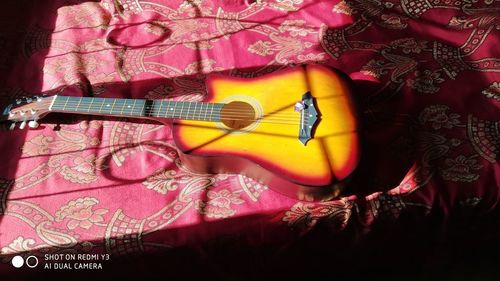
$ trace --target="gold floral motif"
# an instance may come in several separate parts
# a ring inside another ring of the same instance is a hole
[[[92,210],[94,205],[98,204],[99,202],[97,198],[89,197],[85,197],[84,198],[80,198],[71,201],[67,204],[60,208],[60,210],[56,212],[56,221],[61,221],[65,219],[69,219],[67,224],[67,228],[72,230],[78,227],[88,229],[95,224],[100,223],[104,221],[103,215],[109,211],[106,209],[100,209]]]
[[[213,67],[216,63],[216,61],[212,59],[204,59],[190,63],[185,69],[184,72],[187,75],[199,74],[206,73],[210,73],[216,71],[221,71],[224,69],[217,67]]]
[[[360,13],[362,14],[364,19],[369,21],[374,22],[383,27],[391,29],[405,29],[408,25],[408,17],[404,16],[400,13],[395,13],[390,10],[395,5],[390,2],[373,1],[355,0],[343,0],[333,7],[333,12],[349,15]]]
[[[418,145],[419,154],[422,167],[427,168],[431,166],[433,161],[442,157],[447,154],[451,147],[455,147],[461,144],[460,140],[453,138],[449,139],[439,134],[427,132],[424,131],[419,133],[417,141]],[[427,173],[426,171],[422,171],[423,174]]]
[[[63,229],[59,229],[51,226],[52,222],[46,221],[41,223],[36,226],[36,232],[38,235],[47,245],[52,247],[70,249],[78,245],[79,243],[75,234]]]
[[[10,256],[15,254],[22,253],[32,250],[33,250],[36,243],[34,239],[28,238],[24,238],[23,236],[19,236],[6,246],[4,247],[0,250],[0,256],[2,257],[1,261],[4,262],[9,262],[11,257]]]
[[[166,194],[170,191],[173,191],[177,189],[180,183],[185,183],[189,181],[190,177],[186,175],[180,175],[174,170],[160,169],[147,178],[143,183],[144,186],[149,189],[157,192],[161,194]]]
[[[211,190],[207,192],[208,201],[197,200],[195,206],[200,213],[205,215],[210,218],[226,218],[232,216],[236,213],[236,210],[232,209],[231,205],[235,204],[239,205],[244,203],[245,201],[240,198],[240,194],[226,189],[222,189],[221,191],[217,191]]]
[[[493,82],[488,88],[482,91],[482,92],[486,97],[491,98],[495,100],[500,101],[500,82]]]
[[[308,231],[313,228],[320,219],[327,219],[329,223],[334,225],[333,229],[338,230],[344,229],[351,215],[352,202],[344,199],[340,200],[321,203],[304,203],[300,202],[295,204],[289,211],[287,211],[282,219],[282,221],[287,223],[288,226],[298,229],[303,233]]]
[[[306,22],[303,20],[285,20],[285,21],[281,23],[280,27],[277,29],[282,33],[284,33],[288,31],[291,36],[293,37],[302,36],[302,37],[306,36],[310,33],[314,33],[316,29],[309,27],[306,26]]]
[[[464,29],[470,29],[476,27],[482,28],[487,27],[494,24],[496,19],[496,17],[492,16],[483,15],[479,16],[470,18],[464,17],[459,17],[455,16],[451,18],[448,24],[448,27],[455,29],[463,30]]]
[[[279,10],[286,11],[296,11],[300,8],[294,6],[302,4],[303,0],[276,0],[276,2],[270,4],[270,6]]]
[[[265,185],[263,185],[256,181],[250,178],[246,177],[242,175],[237,176],[239,184],[243,190],[248,196],[252,201],[256,202],[264,191],[268,190],[268,187]]]
[[[146,23],[143,28],[143,30],[147,32],[157,36],[161,36],[165,34],[168,30],[165,23],[160,21],[152,21],[154,22]]]
[[[367,64],[363,66],[360,72],[366,75],[373,76],[371,77],[379,78],[384,75],[388,73],[388,68],[385,67],[384,62],[383,60],[377,60],[371,59]]]
[[[259,40],[253,44],[249,46],[248,51],[255,54],[262,56],[266,56],[271,54],[275,51],[273,51],[271,45],[271,43],[272,42]]]
[[[402,29],[406,28],[408,24],[406,22],[408,18],[399,15],[394,13],[391,13],[387,14],[382,14],[380,17],[382,21],[378,23],[384,27],[392,29]]]
[[[97,168],[96,165],[96,155],[92,154],[85,157],[78,156],[73,159],[74,166],[66,166],[68,165],[63,166],[60,172],[66,180],[70,181],[74,183],[79,183],[83,184],[90,183],[95,181],[99,178],[95,173]]]
[[[417,66],[417,62],[412,58],[394,54],[389,52],[388,50],[382,50],[382,54],[385,60],[370,60],[367,64],[362,67],[361,72],[367,75],[370,75],[379,78],[384,75],[388,73],[389,69],[391,72],[391,82],[400,83],[404,83],[402,78],[406,74],[412,70]]]
[[[402,48],[403,53],[407,54],[414,53],[418,54],[422,52],[422,50],[428,49],[427,48],[427,41],[423,40],[418,41],[414,38],[401,38],[403,39],[396,40],[390,43],[393,48]]]
[[[71,5],[63,6],[57,10],[57,20],[56,24],[58,29],[65,29],[79,27],[89,27],[105,29],[108,27],[111,16],[109,12],[105,10],[103,6],[98,3],[90,2],[86,2],[76,5]]]
[[[459,205],[463,207],[475,207],[479,205],[482,201],[483,199],[480,197],[470,197],[466,199],[459,202]]]
[[[184,13],[191,17],[199,16],[201,15],[212,14],[212,8],[209,6],[203,6],[203,1],[201,0],[184,0],[176,11],[180,14]],[[176,15],[179,16],[181,15]]]
[[[78,56],[80,55],[68,55],[66,56],[58,57],[54,59],[47,62],[44,67],[44,73],[52,75],[63,75],[67,81],[72,81],[73,76],[77,73],[87,74],[93,72],[97,67],[100,62],[96,56],[92,55]]]
[[[460,155],[454,159],[450,158],[447,158],[444,163],[447,166],[440,169],[440,175],[446,180],[458,182],[471,182],[477,180],[479,177],[479,175],[474,173],[475,170],[480,170],[483,166],[479,164],[477,159],[478,155],[473,155],[469,157],[463,156],[465,155]]]
[[[341,1],[333,7],[332,11],[339,14],[351,15],[355,13],[357,13],[346,3],[347,2],[343,0]]]
[[[86,145],[96,145],[99,143],[99,139],[94,137],[88,136],[83,133],[64,129],[56,132],[56,138],[53,136],[38,135],[27,141],[22,148],[23,153],[30,156],[36,156],[49,154],[58,155],[70,154],[73,152],[82,150],[88,146]]]
[[[426,108],[420,113],[419,118],[420,123],[424,124],[425,123],[431,123],[432,129],[437,130],[444,128],[450,129],[454,126],[458,126],[461,125],[458,119],[461,115],[454,113],[447,114],[449,107],[445,105],[433,105]]]
[[[317,54],[311,53],[307,54],[301,54],[297,56],[298,61],[304,63],[320,63],[325,62],[326,58],[325,57],[326,53],[319,53]]]
[[[275,59],[279,63],[286,63],[288,62],[287,58],[297,54],[301,54],[304,50],[313,46],[312,42],[304,42],[304,41],[294,37],[287,37],[281,36],[276,33],[271,33],[268,37],[274,41],[274,43],[267,41],[258,41],[248,47],[248,51],[256,54],[261,56],[265,56],[273,54],[277,52]]]
[[[209,27],[208,26],[208,24],[200,21],[196,19],[182,19],[173,22],[167,26],[172,30],[172,32],[170,36],[170,38],[175,41],[179,41],[182,37],[186,35],[191,35],[192,37],[195,33],[195,32],[201,29]]]
[[[424,70],[423,72],[419,71],[415,71],[415,76],[416,76],[415,80],[411,79],[407,79],[407,85],[414,89],[418,92],[428,94],[434,93],[438,92],[440,88],[436,85],[444,82],[445,81],[441,76],[440,71],[436,71]]]

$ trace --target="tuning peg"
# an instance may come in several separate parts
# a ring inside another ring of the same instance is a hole
[[[28,126],[33,129],[38,127],[39,125],[39,123],[35,120],[30,121],[28,122]]]
[[[9,127],[9,130],[14,130],[15,128],[16,123],[14,122],[12,122]]]
[[[19,104],[23,101],[20,99],[16,99],[15,103],[16,101],[16,104]]]
[[[25,127],[27,122],[26,121],[25,119],[19,126],[20,129],[24,129]]]
[[[30,97],[27,97],[26,100],[27,103],[30,103],[34,100]]]

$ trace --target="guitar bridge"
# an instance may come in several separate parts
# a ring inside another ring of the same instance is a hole
[[[313,131],[318,120],[318,112],[315,106],[314,101],[314,97],[308,92],[302,96],[302,100],[295,105],[295,109],[300,112],[300,119],[299,140],[305,145],[312,137]]]

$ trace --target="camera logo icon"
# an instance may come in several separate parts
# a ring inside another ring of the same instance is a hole
[[[34,268],[38,265],[39,261],[37,257],[33,255],[26,257],[26,259],[19,255],[17,255],[12,258],[11,263],[15,268],[22,268],[25,263],[28,268]]]

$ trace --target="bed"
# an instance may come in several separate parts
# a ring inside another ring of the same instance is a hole
[[[21,1],[2,3],[0,26],[0,91],[3,105],[22,96],[32,97],[39,94],[96,97],[201,100],[206,93],[205,77],[212,72],[237,77],[256,77],[296,65],[321,64],[339,69],[353,80],[362,128],[360,135],[363,143],[362,158],[344,195],[327,202],[306,202],[287,197],[241,174],[199,174],[189,171],[178,158],[170,126],[134,119],[50,114],[36,129],[1,131],[0,145],[3,156],[0,165],[0,274],[19,280],[43,274],[55,278],[64,274],[76,278],[91,274],[116,278],[161,276],[187,279],[196,278],[250,280],[268,278],[380,278],[484,280],[497,276],[499,220],[497,206],[500,195],[500,168],[497,161],[500,147],[500,26],[498,1],[399,0],[379,1],[236,0],[230,1],[187,0],[183,1],[150,0],[54,1]],[[104,269],[46,269],[46,264],[56,267],[75,255],[81,255],[80,263],[99,263]],[[21,270],[12,267],[13,256],[21,256],[27,263]]]

